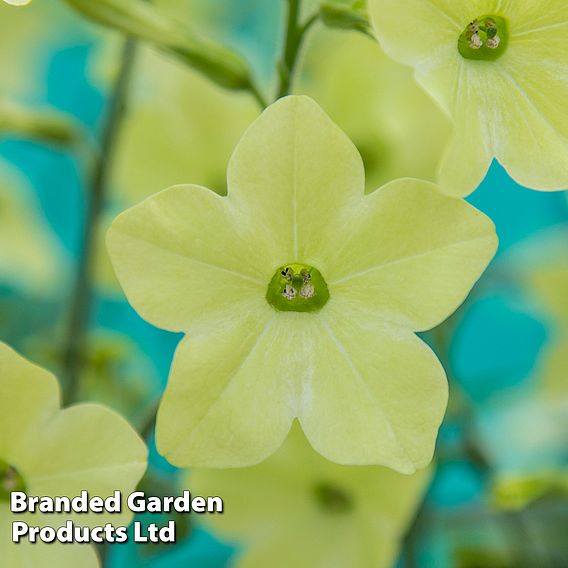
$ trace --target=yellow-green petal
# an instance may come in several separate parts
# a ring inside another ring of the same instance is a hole
[[[360,309],[373,311],[375,317],[407,326],[416,331],[430,329],[448,317],[463,301],[495,253],[498,241],[493,223],[483,214],[463,201],[444,196],[430,183],[417,180],[407,179],[392,182],[361,200],[359,206],[351,209],[344,223],[336,228],[335,236],[329,239],[322,254],[328,261],[326,265],[331,296],[348,300]]]
[[[25,448],[28,453],[22,460],[22,467],[27,472],[26,481],[35,494],[48,495],[79,495],[82,489],[93,495],[109,496],[117,490],[125,497],[133,490],[146,469],[146,449],[144,443],[126,421],[118,414],[102,405],[83,403],[60,411],[44,425],[41,435],[37,434],[35,444],[30,444]],[[80,516],[81,523],[95,526],[105,522],[128,524],[133,514],[124,506],[121,514],[102,514],[91,517]]]
[[[0,383],[2,395],[0,399],[0,455],[4,461],[17,465],[20,449],[27,439],[33,439],[42,426],[59,409],[59,389],[57,381],[50,373],[30,363],[23,364],[23,359],[6,344],[0,342]]]
[[[256,238],[259,243],[274,243],[273,269],[290,262],[301,262],[316,265],[322,248],[335,230],[335,220],[340,218],[346,208],[364,192],[364,169],[360,155],[353,144],[312,99],[301,95],[281,99],[269,107],[249,128],[239,143],[229,163],[228,174],[229,196],[248,217],[256,220]]]
[[[120,215],[109,229],[107,240],[109,253],[117,276],[130,302],[143,317],[157,326],[174,331],[186,331],[197,322],[231,310],[233,306],[247,304],[265,296],[267,284],[272,276],[272,256],[267,245],[254,236],[246,238],[252,229],[252,220],[236,211],[232,202],[207,189],[196,186],[176,186],[151,197]]]
[[[0,503],[0,540],[3,544],[0,548],[0,565],[11,568],[97,568],[100,564],[94,548],[87,544],[65,544],[56,542],[48,544],[33,544],[24,540],[16,545],[5,544],[11,542],[12,524],[14,518],[11,514],[7,505]],[[30,515],[27,519],[32,525],[36,516]]]
[[[448,389],[444,370],[430,348],[407,329],[381,321],[373,314],[343,299],[330,302],[329,308],[318,316],[319,323],[311,332],[310,350],[312,354],[311,371],[304,378],[299,419],[308,439],[319,453],[335,462],[348,465],[362,465],[379,464],[407,474],[424,467],[431,461],[438,428],[442,420],[447,403]]]
[[[157,445],[160,452],[171,462],[179,466],[233,467],[250,465],[261,461],[276,450],[285,438],[296,412],[297,384],[297,368],[294,364],[293,351],[301,353],[303,348],[297,341],[293,323],[303,315],[295,313],[278,315],[270,308],[261,295],[256,305],[234,307],[219,318],[189,334],[177,348],[167,388],[158,414],[157,429]]]

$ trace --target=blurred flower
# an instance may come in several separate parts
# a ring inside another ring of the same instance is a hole
[[[393,566],[399,552],[400,542],[420,503],[430,478],[430,473],[427,469],[408,477],[382,467],[347,467],[334,464],[324,459],[311,449],[298,426],[294,426],[282,449],[259,466],[238,470],[197,470],[190,473],[186,483],[196,495],[221,495],[226,509],[222,515],[209,515],[205,522],[217,533],[228,540],[240,540],[246,547],[235,563],[237,567],[257,568],[271,567],[325,568],[332,566],[372,566],[376,568]]]
[[[153,363],[128,336],[115,332],[100,328],[90,332],[78,381],[77,400],[82,401],[97,402],[105,405],[117,411],[135,425],[142,426],[155,408],[155,403],[160,393],[160,386]],[[62,354],[60,349],[61,343],[53,340],[53,336],[44,336],[32,338],[25,346],[27,352],[36,360],[56,374],[61,373]]]
[[[34,545],[24,540],[21,544],[11,544],[11,523],[16,520],[23,520],[31,525],[59,527],[69,520],[75,520],[82,526],[96,526],[111,522],[116,526],[128,523],[132,515],[126,511],[118,514],[87,515],[75,514],[11,514],[8,503],[10,490],[24,490],[28,495],[77,497],[83,489],[93,495],[108,497],[117,489],[127,494],[134,489],[146,468],[146,449],[140,438],[120,416],[100,405],[82,404],[63,410],[59,408],[59,390],[56,379],[47,372],[25,360],[5,344],[0,344],[0,384],[2,392],[0,399],[0,534],[4,544],[0,550],[0,565],[15,567],[27,565],[54,567],[96,566],[98,562],[93,549],[89,546],[64,544]]]
[[[301,72],[298,91],[313,97],[347,133],[360,151],[365,165],[367,191],[371,191],[394,179],[405,177],[414,177],[434,181],[439,161],[450,134],[449,121],[438,107],[417,85],[410,70],[387,57],[377,43],[360,34],[320,29],[310,40]]]
[[[38,205],[34,201],[31,191],[23,177],[6,162],[0,162],[0,282],[19,288],[28,293],[37,295],[53,293],[64,283],[65,263],[61,248],[50,228],[41,216]]]
[[[28,4],[32,1],[30,0],[4,0],[7,4],[15,6],[23,6]]]
[[[135,203],[163,188],[191,179],[222,194],[226,192],[226,165],[231,152],[246,128],[258,114],[258,107],[248,96],[227,93],[196,73],[154,50],[140,49],[135,82],[118,152],[115,179],[119,197],[126,206]]]
[[[568,84],[563,80],[568,64],[568,36],[565,32],[568,15],[568,5],[562,0],[552,0],[545,6],[533,0],[503,3],[492,0],[423,1],[419,0],[369,0],[379,40],[387,53],[397,60],[413,67],[418,81],[441,105],[455,122],[455,134],[441,165],[439,181],[443,190],[454,195],[465,195],[474,190],[484,177],[493,157],[498,159],[514,179],[526,186],[544,191],[568,188],[568,106]]]
[[[178,348],[157,425],[157,448],[173,463],[186,466],[242,466],[257,463],[275,451],[285,437],[296,416],[312,445],[327,458],[346,464],[382,464],[408,474],[429,463],[448,393],[441,363],[412,331],[429,329],[444,320],[464,298],[495,252],[496,238],[492,223],[465,202],[443,196],[430,183],[407,179],[390,184],[368,196],[364,196],[364,173],[360,156],[349,140],[310,98],[297,96],[284,98],[267,109],[244,135],[231,159],[228,171],[229,197],[223,198],[202,187],[180,185],[155,195],[117,218],[108,234],[109,254],[128,299],[142,316],[162,329],[189,332]]]

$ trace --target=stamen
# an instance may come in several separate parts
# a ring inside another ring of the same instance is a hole
[[[458,52],[466,59],[481,61],[493,61],[499,58],[505,52],[508,42],[508,28],[507,21],[503,18],[499,16],[489,15],[485,15],[471,21],[466,27],[458,39]]]
[[[491,49],[496,49],[498,48],[500,44],[500,40],[499,36],[496,35],[496,36],[487,40],[487,47]]]
[[[478,33],[474,33],[470,39],[470,40],[469,44],[472,49],[480,49],[484,43]]]
[[[473,20],[475,21],[471,22],[468,26],[469,31],[473,34],[477,34],[479,31],[480,27],[479,22],[478,20]]]
[[[290,285],[286,285],[282,293],[282,294],[286,299],[290,301],[296,298],[297,293],[295,288],[294,287]]]
[[[316,267],[295,263],[278,268],[267,288],[266,299],[277,311],[315,312],[320,310],[327,302],[330,296],[328,287],[321,273]]]
[[[305,284],[300,290],[300,295],[304,298],[312,298],[315,293],[315,287],[309,284]]]
[[[286,269],[282,271],[282,275],[284,278],[286,280],[290,282],[292,281],[294,274],[293,270],[289,267],[286,268]]]

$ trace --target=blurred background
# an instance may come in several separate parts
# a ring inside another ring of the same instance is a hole
[[[159,330],[143,322],[128,304],[114,278],[104,247],[104,232],[114,215],[153,193],[175,183],[193,182],[225,193],[225,168],[232,148],[261,109],[250,93],[224,90],[182,62],[142,41],[128,40],[120,32],[90,23],[61,0],[35,0],[23,9],[0,4],[0,339],[59,375],[68,400],[98,400],[118,410],[152,442],[152,420],[179,336]],[[561,568],[568,565],[568,197],[566,192],[540,193],[518,186],[496,162],[483,183],[468,200],[494,220],[500,239],[499,254],[464,305],[447,323],[424,335],[444,364],[450,380],[451,402],[440,434],[433,471],[400,519],[393,519],[392,554],[399,566],[478,568],[530,566]],[[446,117],[415,84],[409,70],[389,60],[366,33],[326,28],[315,22],[304,45],[292,91],[311,95],[349,135],[364,156],[369,192],[391,179],[410,176],[434,180],[437,162],[451,131]],[[251,65],[255,81],[265,98],[273,99],[286,15],[284,0],[156,0],[151,4],[185,28],[240,53]],[[244,505],[242,535],[231,538],[201,517],[179,517],[177,545],[117,545],[101,551],[106,567],[221,567],[236,564],[250,545],[246,532],[248,525],[270,523],[284,531],[284,523],[294,523],[288,512],[280,514],[285,477],[264,488],[264,508]],[[168,496],[193,483],[191,473],[177,471],[152,450],[150,473],[143,482],[146,492]],[[301,565],[281,560],[291,548],[304,549],[291,539],[275,541],[261,559],[246,566]],[[248,483],[247,479],[227,471],[219,486]],[[326,548],[325,532],[315,532],[310,546]],[[336,493],[325,498],[335,507],[345,503]],[[260,485],[274,474],[254,470]],[[306,19],[317,7],[314,0],[304,5]],[[281,457],[300,460],[294,470],[306,466],[304,458]],[[70,378],[79,377],[73,390],[68,387]]]

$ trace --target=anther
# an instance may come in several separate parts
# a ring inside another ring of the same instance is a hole
[[[482,39],[478,33],[474,33],[470,39],[469,42],[469,46],[473,49],[479,49],[482,47],[483,43]]]
[[[497,35],[493,37],[488,39],[486,43],[487,47],[491,49],[495,49],[499,47],[500,41],[500,39]]]
[[[293,278],[294,274],[294,271],[289,267],[286,268],[286,269],[281,272],[282,276],[288,281],[291,282]]]
[[[282,294],[286,299],[290,301],[296,298],[297,293],[296,289],[292,286],[288,284],[287,284],[284,289],[282,293]]]
[[[478,20],[473,20],[475,21],[471,22],[468,26],[469,31],[473,34],[477,34],[479,31],[480,27],[479,22]]]
[[[301,287],[300,292],[300,296],[306,299],[312,298],[314,296],[315,292],[315,287],[310,284],[305,284]]]

